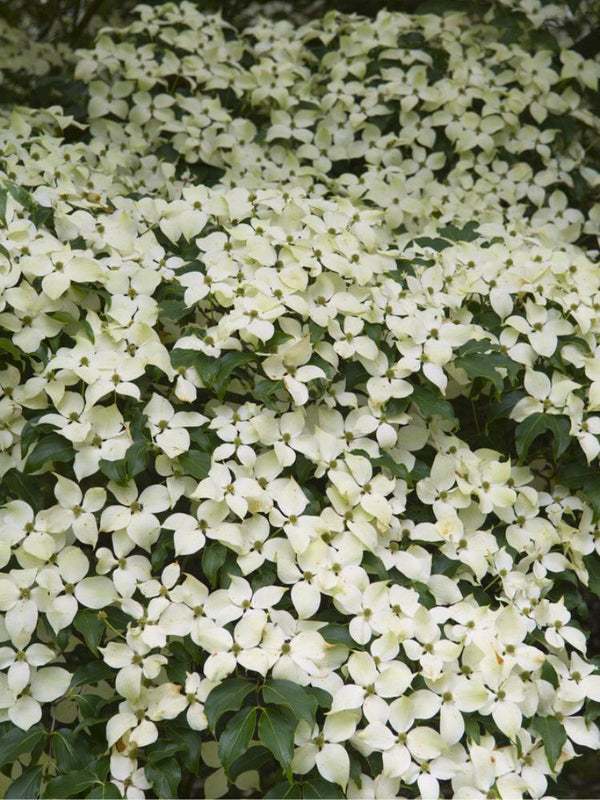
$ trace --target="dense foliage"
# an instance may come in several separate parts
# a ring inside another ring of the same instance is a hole
[[[577,54],[573,34],[587,31],[570,6],[532,2],[445,13],[379,12],[373,19],[333,12],[302,22],[275,2],[264,17],[249,10],[239,28],[188,3],[138,6],[131,22],[99,30],[92,47],[76,50],[3,25],[1,58],[0,165],[0,788],[5,797],[374,797],[539,798],[581,750],[600,750],[600,661],[587,649],[588,604],[600,591],[600,273],[599,60]]]

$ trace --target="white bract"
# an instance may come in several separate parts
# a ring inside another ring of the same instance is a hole
[[[593,702],[600,702],[600,678],[587,642],[582,587],[598,595],[600,408],[600,226],[597,91],[600,61],[577,54],[573,37],[589,30],[576,4],[494,0],[488,11],[415,14],[382,11],[372,18],[330,12],[317,20],[287,1],[248,6],[233,25],[186,2],[142,6],[77,52],[36,41],[0,22],[0,87],[20,102],[0,110],[0,723],[10,745],[19,729],[32,738],[2,769],[0,791],[16,797],[22,768],[56,787],[66,778],[60,760],[71,740],[78,773],[80,796],[105,792],[108,779],[129,799],[200,789],[207,797],[285,795],[288,776],[306,796],[464,798],[544,796],[561,769],[584,748],[600,749]],[[40,109],[41,88],[54,82],[82,81],[77,121],[57,105]],[[178,770],[191,764],[202,782],[176,785]],[[30,106],[24,78],[38,88]]]

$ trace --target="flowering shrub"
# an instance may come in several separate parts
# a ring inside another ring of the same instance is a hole
[[[599,161],[597,95],[600,61],[577,56],[564,24],[569,7],[498,3],[485,15],[379,13],[374,20],[333,13],[301,24],[258,17],[240,31],[187,3],[139,7],[132,25],[100,31],[94,47],[74,55],[75,77],[85,85],[87,117],[79,122],[59,107],[5,109],[0,116],[0,612],[0,768],[6,797],[376,797],[539,798],[582,748],[599,749],[600,675],[586,645],[586,598],[600,593]],[[19,69],[20,36],[7,30],[4,81]]]

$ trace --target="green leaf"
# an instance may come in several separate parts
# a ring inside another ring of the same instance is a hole
[[[8,800],[28,800],[39,796],[43,767],[38,765],[26,769],[19,778],[16,779],[8,788],[4,797]]]
[[[555,669],[550,662],[546,659],[543,664],[541,671],[541,678],[546,681],[547,681],[552,685],[554,689],[558,688],[559,683],[559,679]]]
[[[307,693],[303,687],[288,680],[280,679],[271,679],[263,685],[262,694],[264,702],[278,706],[282,706],[290,709],[297,718],[306,720],[311,726],[314,725],[317,708],[317,702],[315,698]]]
[[[73,688],[78,686],[98,683],[100,680],[113,678],[115,674],[114,670],[102,661],[93,661],[76,669],[71,680],[70,688]]]
[[[190,475],[197,480],[201,480],[206,477],[209,473],[212,461],[210,453],[207,453],[194,450],[181,454],[178,458],[179,463],[183,469],[186,475]]]
[[[227,774],[232,763],[247,750],[249,743],[253,736],[256,725],[257,707],[247,707],[237,712],[228,722],[220,736],[218,749],[219,757]]]
[[[22,351],[18,348],[8,339],[4,337],[0,337],[0,350],[6,352],[16,361],[21,364],[25,363]]]
[[[102,782],[101,785],[96,786],[90,793],[86,795],[86,798],[96,798],[99,800],[121,800],[122,795],[117,786],[111,782]]]
[[[481,736],[480,729],[478,721],[474,719],[470,716],[466,716],[464,721],[465,723],[465,733],[469,742],[473,742],[479,745]]]
[[[13,497],[26,501],[37,513],[44,507],[43,495],[40,491],[40,481],[39,477],[32,477],[24,474],[14,468],[12,468],[6,472],[2,478],[2,485]]]
[[[519,400],[526,396],[525,392],[521,390],[516,390],[504,394],[499,401],[491,405],[485,416],[485,426],[486,432],[489,431],[489,426],[496,421],[509,418],[511,412],[513,408]]]
[[[103,474],[115,483],[119,485],[125,485],[127,482],[127,468],[125,459],[110,461],[111,460],[100,459],[99,464],[99,468],[102,473]]]
[[[318,800],[342,800],[344,795],[339,786],[333,784],[319,777],[316,777],[303,784],[303,797]]]
[[[255,401],[259,403],[263,403],[266,407],[273,410],[278,410],[274,399],[274,395],[283,388],[283,380],[260,379],[255,385],[253,395]]]
[[[583,460],[571,461],[566,464],[561,466],[557,475],[557,482],[563,486],[570,489],[582,489],[586,482],[598,475],[597,467],[593,467]]]
[[[297,726],[298,720],[292,711],[286,708],[278,707],[274,708],[262,708],[258,725],[258,737],[261,744],[269,749],[282,767],[287,770],[291,763],[294,751],[294,734]]]
[[[570,444],[570,422],[567,416],[540,413],[536,413],[529,416],[516,426],[515,441],[517,453],[521,461],[525,459],[532,443],[539,435],[547,431],[552,432],[554,437],[553,452],[554,458],[558,459]]]
[[[160,761],[159,765],[153,762],[145,764],[145,774],[148,780],[153,783],[153,792],[160,798],[178,798],[178,787],[182,777],[181,768],[178,762],[173,756]]]
[[[318,687],[309,686],[305,687],[305,691],[310,694],[316,699],[318,706],[322,707],[328,710],[331,708],[333,699],[331,695],[326,691]]]
[[[30,194],[20,186],[9,181],[4,181],[5,185],[8,191],[16,202],[18,203],[26,209],[30,211],[34,208],[34,203]]]
[[[14,727],[6,732],[0,739],[0,768],[7,764],[13,764],[21,755],[31,752],[39,742],[47,736],[47,732],[43,726],[39,723],[26,731]]]
[[[588,585],[589,590],[597,596],[600,597],[600,559],[595,552],[590,555],[586,556],[583,560],[589,576]]]
[[[138,439],[133,442],[127,450],[125,454],[125,460],[126,472],[129,479],[133,478],[147,469],[149,461],[148,443],[143,439]]]
[[[174,727],[172,722],[167,729],[166,733],[167,739],[183,747],[181,760],[183,767],[189,772],[196,774],[199,770],[199,766],[201,753],[202,738],[197,732],[186,727],[180,728]]]
[[[428,247],[433,249],[438,252],[440,252],[445,249],[451,246],[451,243],[448,241],[439,237],[431,238],[433,237],[419,237],[414,240],[415,243],[421,247]]]
[[[82,722],[78,727],[79,729],[96,724],[108,718],[109,714],[101,714],[102,710],[110,701],[105,698],[95,694],[89,694],[81,695],[75,697],[76,702],[82,718]]]
[[[25,472],[30,473],[38,470],[48,463],[65,462],[73,461],[74,455],[74,451],[71,443],[58,434],[51,434],[38,441],[32,452],[28,456],[25,467]]]
[[[98,652],[97,648],[102,640],[105,630],[105,625],[98,617],[97,613],[91,611],[86,609],[80,609],[73,620],[73,625],[77,631],[81,634],[87,647],[94,655],[98,656]]]
[[[560,755],[563,747],[567,740],[567,735],[564,727],[559,720],[554,717],[546,717],[536,716],[533,721],[533,726],[540,734],[543,741],[545,753],[551,768],[553,771]]]
[[[56,759],[57,767],[61,773],[68,773],[80,769],[86,768],[94,758],[90,745],[90,740],[86,737],[80,734],[75,734],[73,730],[64,728],[52,732],[51,737],[51,743]]]
[[[271,787],[264,796],[264,800],[291,800],[292,798],[299,800],[303,797],[302,788],[299,784],[291,784],[288,782],[282,781]]]
[[[404,464],[397,463],[389,453],[384,452],[378,457],[371,457],[365,450],[353,450],[353,453],[366,457],[370,462],[373,467],[377,467],[381,469],[386,470],[396,477],[406,480],[410,486],[413,482],[410,473]]]
[[[583,486],[583,490],[594,510],[596,517],[600,516],[600,475],[596,474],[586,478]]]
[[[215,588],[219,570],[223,565],[227,557],[228,551],[225,546],[216,542],[203,549],[201,561],[202,570],[212,586]]]
[[[454,242],[464,241],[469,242],[476,240],[480,235],[477,230],[479,222],[474,221],[470,221],[461,229],[460,229],[453,225],[448,225],[438,231],[439,235]]]
[[[248,363],[256,358],[255,353],[233,351],[227,353],[218,360],[218,370],[214,381],[214,385],[218,398],[221,399],[225,396],[228,384],[230,381],[231,376],[235,369]]]
[[[504,386],[504,379],[498,370],[503,369],[514,376],[520,367],[506,355],[494,351],[494,347],[485,339],[483,344],[475,342],[481,348],[476,352],[466,350],[464,354],[460,353],[468,344],[459,349],[459,354],[454,363],[458,367],[463,369],[472,380],[481,378],[492,383],[495,389],[497,398],[501,396]]]
[[[98,776],[90,769],[84,769],[71,772],[67,775],[60,775],[49,782],[46,786],[44,793],[44,797],[52,798],[61,797],[72,797],[81,796],[85,790],[98,783]]]
[[[342,645],[351,649],[361,649],[359,645],[352,639],[347,627],[337,623],[329,623],[318,630],[325,641],[330,644],[337,645]]]
[[[7,224],[6,214],[7,200],[8,193],[7,189],[0,189],[0,220],[5,227]]]
[[[181,742],[159,740],[152,745],[144,749],[148,762],[157,763],[167,758],[173,757],[184,749],[185,749],[185,744]]]
[[[229,776],[230,780],[235,781],[239,775],[246,771],[253,770],[259,771],[264,764],[271,759],[270,751],[266,748],[262,746],[254,746],[249,748],[246,752],[235,760],[232,764],[229,771]]]
[[[325,336],[327,329],[315,323],[313,320],[309,320],[308,324],[310,339],[311,344],[315,344],[322,340]]]
[[[206,700],[204,709],[210,729],[214,732],[217,722],[223,714],[229,711],[239,709],[247,695],[256,688],[255,683],[243,678],[226,678],[221,684],[211,691]]]
[[[98,782],[98,776],[90,769],[84,769],[75,771],[65,775],[55,777],[47,784],[44,794],[44,798],[68,798],[82,795],[84,791]]]
[[[164,318],[171,319],[178,321],[192,311],[192,309],[188,308],[182,300],[170,300],[163,300],[159,302],[159,315]]]
[[[424,418],[439,416],[446,419],[455,419],[454,411],[450,403],[437,395],[430,389],[420,386],[415,386],[410,399],[416,404]]]

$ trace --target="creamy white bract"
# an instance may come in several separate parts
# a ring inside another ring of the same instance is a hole
[[[90,692],[105,698],[104,749],[110,752],[110,779],[128,799],[152,791],[144,754],[176,718],[203,739],[199,768],[206,798],[224,795],[228,783],[203,706],[212,689],[235,677],[282,679],[327,691],[333,704],[312,723],[298,717],[290,776],[320,776],[348,797],[538,797],[581,747],[600,748],[599,732],[584,703],[600,701],[600,677],[587,659],[579,606],[566,591],[598,582],[600,412],[599,119],[592,110],[600,63],[576,55],[566,34],[544,32],[548,7],[523,6],[529,21],[501,42],[492,9],[484,22],[462,15],[380,13],[374,20],[332,13],[301,25],[257,17],[240,32],[184,3],[139,7],[132,25],[99,32],[95,47],[75,54],[74,73],[88,91],[87,120],[79,127],[58,107],[3,110],[0,131],[0,469],[4,504],[0,509],[0,718],[28,731],[48,709],[57,726],[74,728],[90,711],[78,697]],[[98,686],[68,684],[82,653],[109,667]],[[235,778],[237,790],[265,791],[264,774],[251,768]],[[550,763],[543,735],[548,718],[561,741]],[[89,650],[84,631],[91,619],[105,626]],[[16,58],[24,45],[7,29]],[[6,57],[4,81],[19,66]]]

